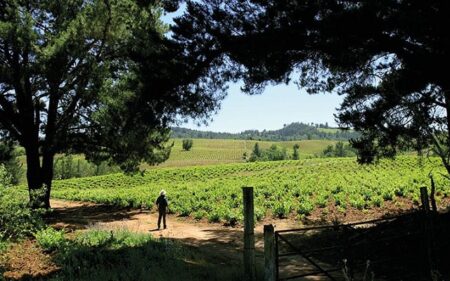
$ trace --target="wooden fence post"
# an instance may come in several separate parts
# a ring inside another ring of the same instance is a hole
[[[276,266],[275,261],[276,257],[275,248],[275,238],[274,227],[271,223],[270,225],[264,225],[264,260],[265,264],[264,275],[264,281],[276,281]]]
[[[420,190],[421,195],[422,207],[424,212],[423,219],[425,239],[427,254],[428,263],[431,277],[433,280],[433,275],[436,268],[435,263],[433,239],[433,225],[431,216],[430,211],[429,197],[428,196],[427,187],[421,187]]]
[[[437,207],[435,197],[435,185],[433,177],[434,176],[430,173],[429,177],[430,177],[431,188],[430,197],[431,204],[432,210],[432,212],[436,214],[437,212]]]
[[[427,187],[421,187],[420,190],[421,199],[422,207],[425,213],[428,214],[430,210],[429,200],[428,196]]]
[[[256,281],[255,260],[255,248],[254,225],[254,208],[253,191],[253,187],[243,187],[244,214],[244,281]]]

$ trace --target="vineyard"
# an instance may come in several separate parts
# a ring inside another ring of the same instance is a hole
[[[224,164],[229,163],[244,162],[243,157],[244,152],[250,154],[253,147],[256,142],[264,149],[268,148],[273,144],[286,148],[289,154],[292,154],[294,144],[299,144],[300,158],[314,157],[315,154],[319,154],[329,145],[334,145],[337,141],[327,140],[310,140],[292,141],[272,142],[268,141],[248,140],[216,139],[194,139],[192,148],[189,152],[182,149],[182,139],[172,139],[174,144],[169,159],[160,165],[164,167],[174,167],[200,165]]]
[[[59,181],[54,181],[53,197],[63,199],[89,201],[124,207],[151,207],[161,188],[167,190],[171,204],[171,211],[181,216],[190,216],[196,219],[206,219],[211,222],[224,222],[232,224],[242,221],[242,186],[253,186],[255,190],[255,212],[258,220],[268,217],[282,218],[287,217],[305,218],[317,211],[325,215],[332,210],[342,214],[355,210],[363,213],[372,210],[383,212],[385,204],[393,205],[401,209],[403,203],[416,204],[420,201],[419,186],[429,185],[428,174],[432,171],[435,176],[436,186],[436,195],[438,203],[450,195],[446,180],[441,174],[445,172],[438,158],[429,159],[403,155],[396,160],[382,160],[378,164],[361,166],[356,163],[354,158],[311,159],[307,160],[229,164],[212,166],[181,168],[165,168],[148,170],[144,175],[127,176],[119,174]]]

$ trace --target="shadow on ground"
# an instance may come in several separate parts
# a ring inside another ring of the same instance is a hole
[[[78,205],[67,207],[54,209],[46,218],[46,222],[50,224],[66,228],[72,230],[82,229],[92,224],[110,222],[124,220],[130,220],[135,215],[141,212],[140,210],[125,208],[120,208],[112,206],[91,204],[78,204]]]
[[[235,272],[231,272],[224,268],[220,270],[210,264],[196,259],[196,252],[172,243],[164,243],[151,241],[135,247],[131,246],[123,247],[115,249],[107,245],[103,245],[99,247],[89,247],[77,245],[73,245],[54,254],[53,260],[60,270],[46,274],[34,275],[35,276],[25,274],[20,278],[13,280],[84,280],[88,281],[97,280],[148,280],[156,281],[171,280],[175,281],[182,280],[240,280],[239,276],[235,276]]]

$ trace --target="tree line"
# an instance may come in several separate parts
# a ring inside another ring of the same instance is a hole
[[[325,139],[330,140],[344,140],[355,139],[359,137],[359,133],[353,130],[342,130],[338,128],[332,128],[327,125],[329,124],[309,124],[298,122],[283,126],[283,128],[276,130],[265,130],[261,131],[257,130],[248,130],[238,133],[229,133],[221,132],[203,131],[177,127],[171,128],[171,136],[174,138],[192,138],[215,139],[237,139],[250,140],[273,141],[313,140],[321,140]],[[329,131],[320,129],[330,129]]]
[[[260,147],[258,142],[256,142],[253,147],[252,151],[249,156],[246,151],[243,155],[243,159],[248,162],[269,161],[292,160],[300,160],[300,148],[299,144],[294,144],[292,148],[292,154],[288,154],[286,147],[282,147],[275,144],[271,145],[268,149],[264,149]],[[329,145],[319,154],[315,154],[314,157],[353,157],[356,155],[356,151],[349,143],[345,143],[341,141],[337,141],[335,145]]]

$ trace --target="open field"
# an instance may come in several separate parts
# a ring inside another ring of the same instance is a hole
[[[318,128],[318,131],[328,133],[336,133],[340,131],[338,128]]]
[[[321,216],[332,218],[356,212],[365,216],[410,208],[420,201],[419,187],[429,184],[428,173],[433,170],[437,187],[437,201],[447,200],[450,190],[446,188],[447,182],[439,173],[444,171],[438,158],[422,159],[410,156],[404,156],[394,160],[383,160],[376,165],[362,166],[358,165],[353,158],[329,159],[313,159],[294,161],[264,162],[220,165],[199,167],[154,169],[146,172],[144,176],[137,175],[132,177],[118,174],[87,178],[74,179],[54,182],[53,194],[54,198],[95,202],[124,207],[152,207],[160,189],[167,189],[171,203],[171,211],[182,216],[190,216],[197,219],[206,219],[211,222],[224,222],[233,224],[242,220],[242,186],[255,186],[255,208],[257,219],[268,217],[296,217]]]
[[[246,140],[216,139],[193,139],[193,148],[189,151],[182,150],[182,139],[173,139],[174,145],[170,156],[168,160],[160,165],[163,167],[171,167],[190,166],[233,163],[244,162],[243,157],[244,152],[250,154],[256,142],[264,149],[268,148],[274,144],[278,145],[287,149],[289,155],[292,154],[294,144],[299,144],[299,148],[300,158],[305,158],[312,157],[316,154],[320,154],[328,145],[334,145],[337,141],[327,140],[310,140],[292,141],[272,142],[268,141]]]

